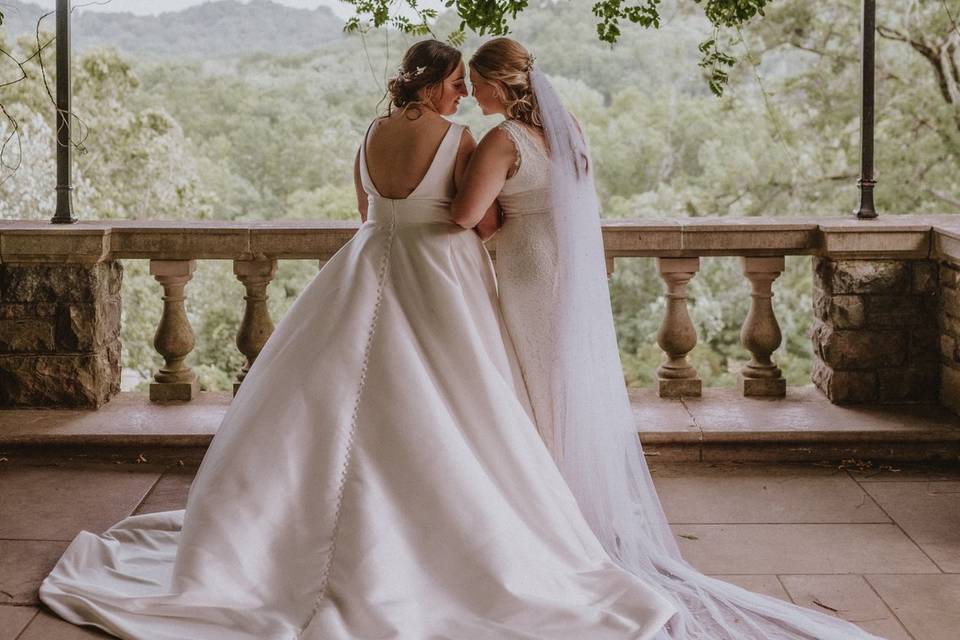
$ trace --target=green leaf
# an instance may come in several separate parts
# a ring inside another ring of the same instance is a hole
[[[738,29],[756,17],[764,15],[764,9],[772,0],[692,0],[701,6],[706,17],[715,28],[715,35],[699,44],[701,59],[697,65],[708,71],[708,85],[714,94],[721,95],[728,81],[726,69],[735,65],[736,59],[718,46],[718,36],[721,30]],[[436,9],[421,9],[417,0],[342,0],[355,8],[355,15],[346,22],[344,30],[351,33],[361,30],[361,24],[368,23],[377,28],[387,25],[405,34],[420,36],[432,34],[432,24],[438,16]],[[479,35],[504,35],[510,33],[510,23],[528,7],[528,0],[444,0],[444,6],[453,10],[460,21],[458,30],[448,36],[447,40],[456,47],[464,43],[467,29]],[[661,24],[660,8],[662,0],[598,0],[590,9],[597,21],[596,28],[598,40],[612,44],[617,43],[622,35],[621,23],[628,22],[647,28],[659,28]]]

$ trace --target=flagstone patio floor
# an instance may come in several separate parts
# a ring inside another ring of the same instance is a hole
[[[852,461],[842,464],[681,463],[653,461],[653,472],[663,504],[687,559],[701,570],[753,589],[853,621],[889,640],[957,640],[960,630],[960,467],[891,466]],[[83,529],[100,532],[128,514],[182,508],[196,467],[174,465],[44,462],[33,460],[30,464],[0,458],[0,640],[75,640],[108,637],[102,633],[66,624],[37,604],[36,587],[77,532]]]

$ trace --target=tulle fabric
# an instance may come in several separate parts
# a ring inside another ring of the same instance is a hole
[[[657,586],[679,610],[656,637],[661,640],[877,640],[877,637],[850,623],[706,576],[683,560],[656,493],[637,434],[623,377],[611,309],[597,199],[588,147],[580,130],[544,74],[535,67],[529,76],[543,117],[545,136],[551,159],[552,228],[557,237],[558,263],[552,288],[543,292],[542,303],[553,323],[543,329],[553,337],[551,389],[554,442],[547,443],[591,528],[617,564]]]

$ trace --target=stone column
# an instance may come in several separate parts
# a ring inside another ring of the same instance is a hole
[[[657,342],[666,355],[666,360],[657,368],[658,380],[658,393],[660,397],[699,397],[701,393],[702,383],[695,370],[688,362],[686,356],[696,345],[697,335],[687,309],[686,285],[699,269],[699,258],[657,258],[658,273],[667,285],[665,314],[657,335]]]
[[[99,408],[120,390],[121,352],[120,338],[122,265],[117,261],[101,260],[79,263],[66,263],[82,256],[64,256],[64,262],[10,262],[0,265],[0,407],[68,407]]]
[[[939,384],[938,343],[936,316],[938,293],[936,262],[919,259],[840,259],[814,257],[814,323],[811,330],[814,351],[812,375],[814,384],[834,403],[935,402]]]
[[[258,354],[272,333],[274,328],[268,309],[266,289],[269,283],[275,276],[277,268],[277,260],[234,260],[234,272],[245,288],[245,306],[244,315],[236,339],[237,348],[246,356],[246,361],[234,382],[233,389],[235,395]]]
[[[751,282],[751,306],[741,330],[741,343],[752,355],[750,362],[744,366],[737,376],[739,389],[744,396],[783,397],[786,392],[786,382],[780,370],[771,360],[771,354],[781,345],[782,335],[772,305],[772,283],[784,270],[785,260],[783,256],[771,257],[741,257],[743,273]]]
[[[150,272],[163,287],[163,311],[154,339],[154,346],[165,359],[165,365],[154,375],[155,381],[151,383],[149,396],[151,401],[188,401],[196,397],[199,387],[196,375],[184,361],[194,346],[194,338],[184,304],[184,289],[195,269],[195,260],[150,260]]]

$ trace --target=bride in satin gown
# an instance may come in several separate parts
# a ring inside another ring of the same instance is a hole
[[[390,87],[391,113],[373,122],[357,154],[356,175],[363,225],[299,296],[263,348],[229,408],[196,477],[184,510],[128,517],[101,535],[81,531],[40,587],[41,601],[68,621],[98,627],[120,638],[143,640],[642,640],[653,638],[676,609],[656,588],[614,562],[590,527],[532,421],[513,346],[504,336],[491,261],[477,233],[451,222],[450,204],[475,144],[469,132],[445,119],[466,92],[460,52],[434,40],[412,46]]]
[[[479,225],[484,237],[497,229],[498,214],[489,207],[497,200],[502,208],[502,229],[496,233],[496,270],[502,314],[518,360],[538,430],[594,533],[616,563],[665,595],[677,612],[654,637],[661,640],[878,640],[855,625],[705,576],[683,560],[660,504],[643,455],[624,381],[613,323],[592,162],[583,133],[527,50],[513,39],[497,38],[482,44],[470,61],[470,78],[476,100],[485,114],[499,114],[507,118],[481,140],[452,206],[452,217],[463,226]]]

